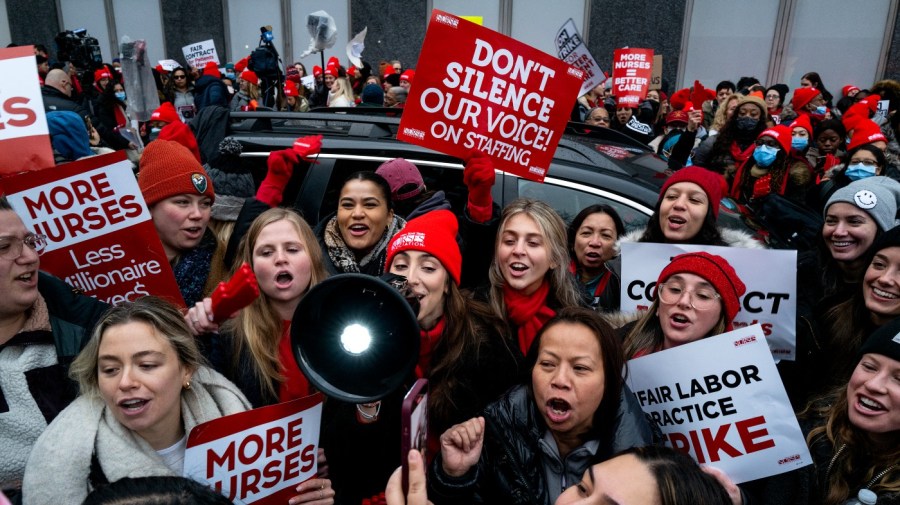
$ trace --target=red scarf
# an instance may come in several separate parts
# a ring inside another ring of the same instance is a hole
[[[546,306],[546,301],[550,288],[549,284],[545,279],[536,292],[530,295],[524,295],[504,284],[503,293],[509,319],[518,327],[518,341],[523,355],[527,355],[535,336],[545,323],[556,314],[554,310]]]
[[[283,321],[283,328],[282,337],[279,343],[279,359],[282,369],[282,373],[284,380],[279,386],[279,401],[284,402],[301,398],[310,395],[310,386],[308,381],[298,366],[293,354],[291,343],[290,329],[291,321]]]
[[[442,316],[437,322],[435,327],[429,330],[420,329],[420,348],[418,364],[416,369],[416,373],[419,378],[428,377],[430,370],[431,361],[433,352],[444,330],[445,324],[445,320]]]
[[[737,142],[736,141],[731,143],[730,152],[735,162],[735,166],[739,167],[751,157],[755,148],[755,143],[751,143],[749,147],[742,152]]]

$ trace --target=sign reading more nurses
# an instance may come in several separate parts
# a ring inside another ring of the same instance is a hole
[[[53,169],[26,173],[0,180],[0,192],[5,192],[11,205],[29,230],[47,237],[48,244],[41,257],[41,269],[61,278],[86,294],[112,304],[117,304],[150,294],[165,298],[178,305],[184,303],[152,220],[124,151],[120,151],[57,166]]]
[[[693,457],[698,463],[712,465],[726,472],[737,484],[786,472],[812,463],[806,443],[759,325],[748,327],[633,359],[628,362],[628,385],[647,417],[660,428],[668,445]]]
[[[397,136],[401,140],[436,150],[463,159],[473,150],[479,150],[489,155],[498,169],[537,181],[544,179],[582,83],[584,72],[558,59],[513,39],[446,12],[433,10],[416,71],[416,77],[405,106]]]
[[[323,395],[316,394],[308,397],[222,417],[197,426],[189,434],[184,462],[184,476],[205,483],[237,504],[285,504],[296,494],[296,486],[317,474],[317,450],[319,440]]]
[[[616,97],[618,105],[627,105],[635,108],[645,99],[650,87],[653,68],[654,53],[652,49],[625,48],[614,50],[614,60],[612,94]]]
[[[43,104],[33,45],[0,49],[0,154],[0,177],[20,172],[44,169],[55,165]]]
[[[668,264],[673,257],[683,253],[703,251],[723,257],[735,270],[747,289],[740,302],[740,309],[732,324],[736,328],[760,324],[775,359],[794,360],[796,355],[796,318],[797,308],[796,263],[796,251],[673,244],[641,243],[630,242],[622,244],[621,311],[647,310],[656,297],[656,281],[660,273]]]

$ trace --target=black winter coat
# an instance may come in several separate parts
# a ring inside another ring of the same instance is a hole
[[[90,117],[88,110],[55,88],[46,85],[41,88],[41,91],[45,112],[58,111],[72,111],[77,113],[81,118]]]
[[[483,503],[494,504],[550,505],[550,493],[547,486],[539,443],[547,429],[543,419],[536,406],[529,387],[522,385],[511,390],[484,410],[485,426],[484,444],[479,462],[469,473],[457,479],[443,473],[440,454],[436,456],[429,470],[428,497],[435,505]],[[623,387],[617,411],[612,440],[602,440],[595,456],[585,467],[598,463],[627,448],[653,444],[652,431],[634,396],[627,388]]]
[[[225,108],[229,108],[230,104],[227,88],[221,79],[207,75],[203,75],[194,84],[194,104],[198,112],[207,106],[216,105]]]

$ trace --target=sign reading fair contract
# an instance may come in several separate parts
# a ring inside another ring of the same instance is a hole
[[[39,170],[55,165],[48,127],[44,111],[33,46],[23,46],[10,48],[0,49],[0,108],[0,150],[3,154],[0,158],[0,177],[18,172]]]
[[[605,81],[607,77],[591,54],[577,30],[574,22],[570,17],[559,30],[556,37],[556,42],[559,58],[567,63],[576,67],[584,72],[584,80],[579,92],[579,96],[584,95]]]
[[[305,398],[222,417],[197,426],[189,434],[184,462],[184,476],[205,483],[237,504],[286,504],[290,498],[296,495],[296,486],[317,475],[317,450],[319,438],[323,396],[316,394]]]
[[[653,69],[654,54],[652,49],[625,48],[614,50],[614,60],[612,94],[616,97],[618,105],[627,105],[636,107],[645,99],[650,86]]]
[[[195,68],[202,69],[208,62],[212,61],[218,65],[220,63],[213,38],[205,41],[194,43],[183,47],[183,54],[187,63]]]
[[[63,279],[86,294],[112,304],[117,304],[151,294],[165,298],[179,305],[183,305],[182,297],[151,218],[124,152],[120,151],[58,166],[52,169],[26,173],[0,180],[0,191],[5,192],[11,205],[24,222],[26,228],[47,237],[48,245],[41,257],[41,269]]]
[[[668,446],[691,455],[699,464],[708,464],[726,472],[737,484],[786,472],[812,463],[806,443],[759,325],[748,327],[648,355],[629,361],[627,379],[629,387],[650,420],[660,427]]]
[[[563,130],[568,120],[583,79],[583,72],[553,57],[515,40],[446,12],[434,10],[428,28],[416,72],[416,80],[410,91],[397,135],[398,139],[462,158],[472,150],[480,150],[489,155],[498,169],[537,181],[544,179]]]
[[[735,328],[760,324],[775,359],[794,360],[796,355],[796,314],[797,310],[796,281],[796,251],[672,244],[642,243],[622,243],[621,311],[647,310],[656,297],[656,281],[660,273],[674,256],[688,252],[705,251],[725,258],[734,269],[747,289],[741,300],[740,310],[732,323]]]

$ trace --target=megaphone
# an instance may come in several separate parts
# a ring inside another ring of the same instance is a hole
[[[367,403],[381,399],[397,389],[412,373],[418,361],[419,351],[419,329],[416,314],[398,290],[378,278],[361,274],[352,273],[333,276],[314,286],[303,298],[295,311],[291,326],[291,338],[293,354],[300,368],[310,382],[327,396],[351,403]]]

